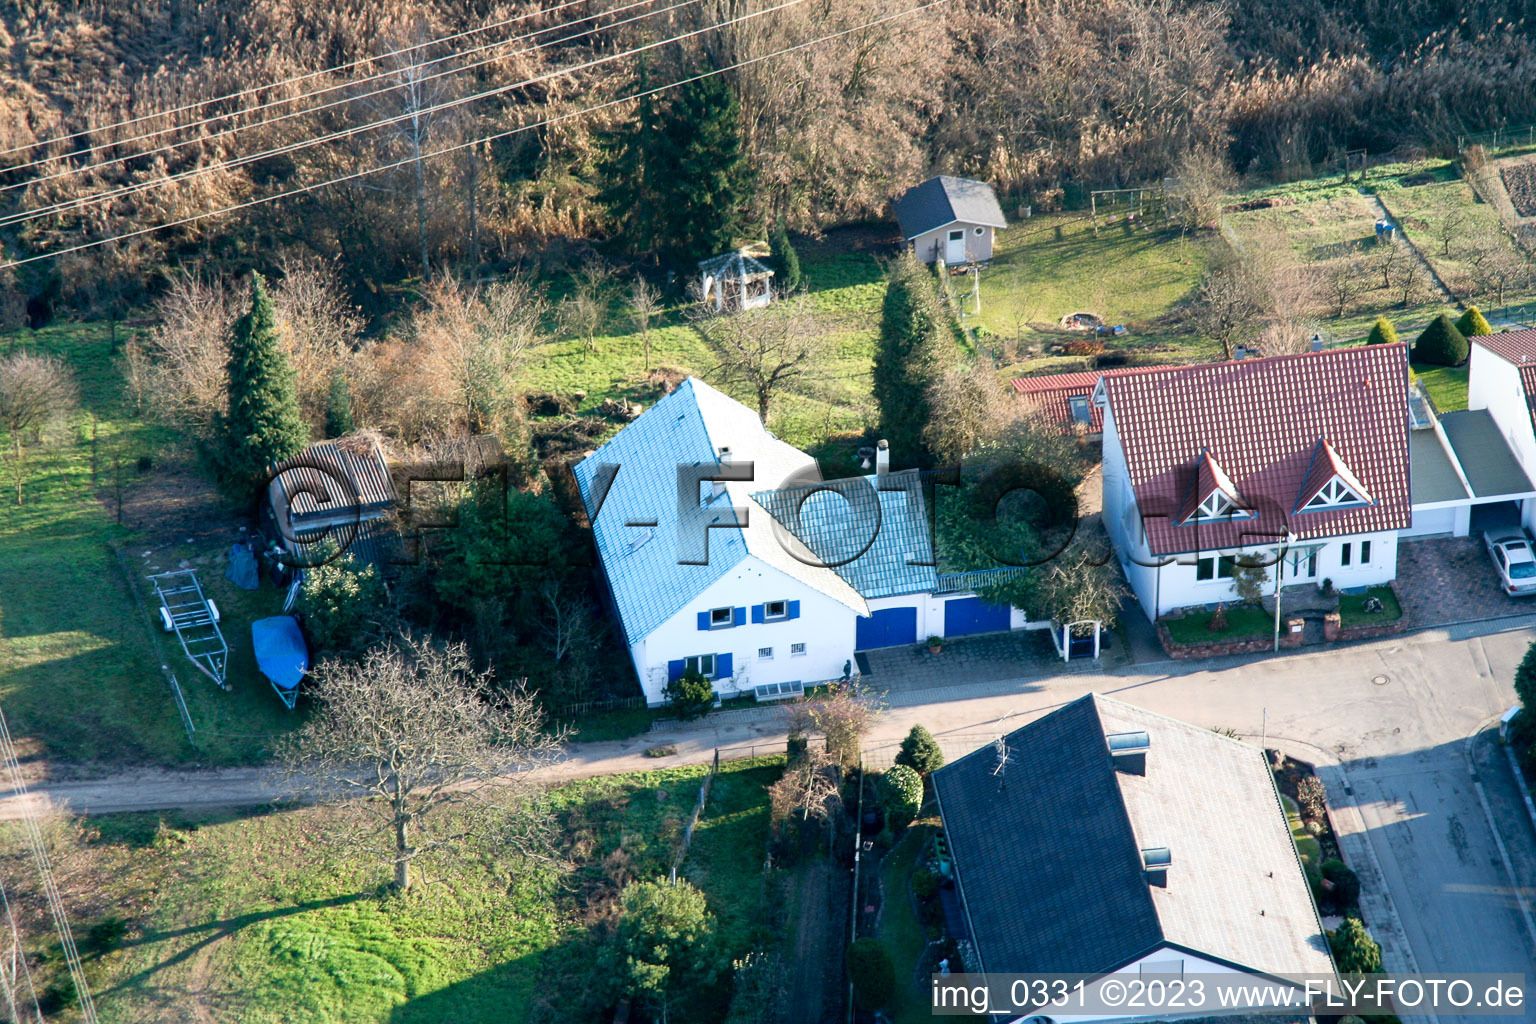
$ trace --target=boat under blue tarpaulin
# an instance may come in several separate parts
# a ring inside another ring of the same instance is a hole
[[[253,621],[251,628],[254,651],[259,669],[268,678],[279,697],[288,708],[294,708],[299,683],[309,669],[309,656],[305,642],[296,619],[290,616],[276,616]]]

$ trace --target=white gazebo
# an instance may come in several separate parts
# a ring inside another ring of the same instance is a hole
[[[709,258],[699,262],[702,301],[719,312],[731,309],[751,309],[766,306],[771,302],[772,292],[769,279],[774,275],[773,270],[743,249]]]

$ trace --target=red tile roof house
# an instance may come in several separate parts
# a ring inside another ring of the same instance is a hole
[[[1234,600],[1230,559],[1244,553],[1279,560],[1285,586],[1332,580],[1339,589],[1382,584],[1395,578],[1398,535],[1411,521],[1407,347],[1385,344],[1178,368],[1155,368],[1105,377],[1103,392],[1103,519],[1131,586],[1147,614],[1154,619],[1174,609]],[[1269,587],[1274,585],[1277,567],[1269,565]]]

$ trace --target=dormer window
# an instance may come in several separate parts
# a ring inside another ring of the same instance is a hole
[[[1319,440],[1298,499],[1297,512],[1314,512],[1344,509],[1371,504],[1372,499],[1360,481],[1345,464],[1330,442],[1325,438]]]
[[[1186,525],[1202,521],[1219,521],[1251,517],[1252,513],[1242,506],[1233,482],[1208,451],[1202,451],[1196,470],[1195,477],[1190,486],[1179,521]]]
[[[1210,494],[1196,509],[1196,517],[1209,519],[1222,518],[1230,515],[1234,508],[1234,503],[1223,493],[1216,491]]]
[[[1339,477],[1334,477],[1302,507],[1306,510],[1315,510],[1368,503]]]

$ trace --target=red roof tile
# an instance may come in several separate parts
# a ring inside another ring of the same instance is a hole
[[[1536,330],[1521,330],[1482,336],[1474,336],[1470,341],[1483,346],[1517,367],[1519,372],[1534,430],[1536,430]]]
[[[1015,378],[1009,382],[1018,394],[1037,408],[1047,420],[1069,431],[1075,422],[1072,414],[1070,398],[1077,396],[1090,397],[1101,377],[1140,372],[1143,368],[1132,367],[1097,371],[1089,371]],[[1102,431],[1103,409],[1091,404],[1089,431],[1095,433]]]
[[[1290,532],[1300,539],[1404,528],[1410,520],[1406,345],[1358,347],[1172,369],[1150,369],[1106,378],[1106,391],[1152,553],[1161,555],[1259,544]],[[1369,505],[1315,512],[1294,511],[1323,437],[1373,500]],[[1181,505],[1194,484],[1203,450],[1224,469],[1253,517],[1179,526]]]
[[[1298,511],[1314,498],[1337,476],[1355,495],[1367,502],[1372,500],[1369,491],[1337,455],[1328,439],[1324,438],[1319,440],[1314,449],[1314,456],[1297,498],[1295,507]]]

